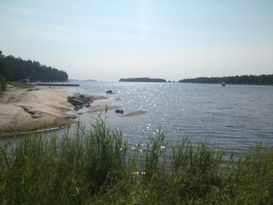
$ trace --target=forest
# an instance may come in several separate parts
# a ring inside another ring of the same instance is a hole
[[[2,90],[3,88],[5,80],[6,81],[19,81],[23,79],[27,79],[32,82],[38,81],[45,82],[51,81],[54,82],[62,81],[66,81],[68,80],[68,76],[66,72],[45,65],[41,65],[38,61],[24,60],[20,58],[15,57],[11,55],[6,56],[2,54],[2,51],[0,51],[0,79]]]
[[[184,83],[220,83],[224,82],[227,84],[243,84],[262,85],[273,85],[273,75],[244,75],[240,76],[236,75],[237,76],[219,77],[203,77],[188,79],[184,79],[179,81],[179,82]]]

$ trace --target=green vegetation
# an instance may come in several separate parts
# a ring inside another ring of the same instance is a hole
[[[151,139],[150,143],[143,151],[139,145],[134,149],[128,149],[127,143],[123,139],[121,133],[110,131],[100,119],[90,132],[79,126],[75,133],[68,130],[61,138],[54,134],[50,137],[28,136],[16,141],[15,145],[1,145],[0,160],[0,204],[231,204],[273,204],[273,149],[268,149],[258,146],[238,159],[230,155],[228,159],[223,160],[224,153],[210,148],[204,143],[193,145],[188,139],[184,139],[176,146],[170,146],[165,142],[163,133],[159,133]]]
[[[55,68],[50,67],[43,65],[36,61],[26,60],[22,60],[21,58],[17,58],[13,56],[4,56],[0,50],[0,75],[8,81],[19,81],[23,79],[28,79],[31,81],[66,81],[68,78],[68,74],[63,71],[58,70]]]
[[[165,79],[155,78],[150,78],[144,77],[142,78],[122,78],[118,81],[123,82],[166,82],[166,81]]]
[[[259,76],[251,75],[243,75],[241,76],[237,76],[219,77],[204,77],[189,79],[184,79],[179,81],[179,82],[186,83],[216,83],[220,84],[220,83],[224,82],[228,84],[245,84],[264,85],[273,85],[273,75],[257,75]]]

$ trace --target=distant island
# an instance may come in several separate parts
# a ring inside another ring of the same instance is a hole
[[[142,77],[138,78],[122,78],[118,81],[121,82],[166,82],[166,81],[165,79],[155,78]]]
[[[242,84],[261,85],[273,85],[273,75],[245,75],[239,76],[235,75],[237,76],[219,77],[202,77],[189,79],[185,79],[178,81],[181,83],[204,83],[219,84],[224,82],[227,84]]]
[[[96,82],[98,80],[91,79],[87,79],[83,81],[89,81]]]

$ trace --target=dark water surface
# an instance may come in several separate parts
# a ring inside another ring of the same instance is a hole
[[[106,90],[111,89],[115,94],[110,96],[110,99],[95,102],[101,104],[106,103],[123,105],[122,109],[126,112],[130,112],[140,110],[144,110],[148,112],[142,115],[127,117],[121,117],[112,110],[107,112],[107,124],[110,128],[120,130],[128,139],[129,144],[139,143],[145,145],[147,142],[147,138],[160,129],[164,132],[167,142],[174,145],[184,137],[190,138],[192,142],[206,141],[215,147],[222,148],[227,151],[241,152],[262,141],[266,145],[273,145],[273,86],[233,85],[222,86],[217,84],[212,85],[208,84],[157,83],[95,82],[85,81],[74,81],[80,83],[80,87],[72,88],[68,88],[74,91],[88,94],[105,95]],[[88,128],[93,121],[92,118],[97,115],[88,113],[80,116],[80,119]],[[121,100],[115,101],[120,98]]]

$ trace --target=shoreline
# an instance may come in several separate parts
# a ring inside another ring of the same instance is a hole
[[[67,97],[74,96],[77,94],[62,88],[41,87],[37,86],[30,89],[22,89],[9,85],[7,91],[3,92],[0,97],[0,137],[2,138],[33,133],[36,133],[58,129],[69,124],[75,123],[77,120],[75,113],[74,106],[67,101]],[[102,96],[90,96],[94,100],[106,99],[108,97]],[[96,111],[100,111],[100,109],[96,109]]]

